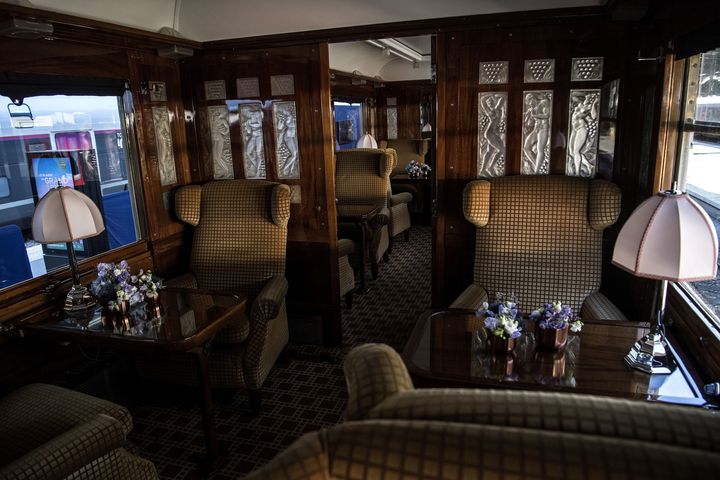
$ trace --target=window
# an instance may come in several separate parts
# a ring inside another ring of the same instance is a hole
[[[122,95],[49,95],[44,93],[22,98],[22,110],[10,97],[0,95],[0,289],[67,265],[66,245],[42,245],[35,242],[31,233],[31,221],[35,206],[49,189],[60,184],[82,191],[94,201],[103,214],[106,231],[96,237],[76,242],[75,249],[79,259],[90,257],[138,240],[140,235],[132,178],[128,167],[127,148]]]
[[[702,206],[714,222],[716,230],[720,230],[720,48],[687,59],[686,65],[684,113],[681,124],[679,161],[677,167],[677,178],[679,189],[687,192]],[[713,280],[683,284],[682,286],[714,322],[720,327],[720,277]]]
[[[339,101],[333,101],[335,120],[336,147],[339,150],[355,148],[357,142],[363,134],[363,107],[362,103],[355,103]]]

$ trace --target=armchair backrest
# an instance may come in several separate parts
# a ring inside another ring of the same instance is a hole
[[[474,282],[486,289],[492,301],[496,292],[514,292],[522,309],[527,312],[548,301],[561,301],[570,305],[578,314],[586,296],[599,290],[601,276],[602,254],[602,231],[616,221],[620,211],[620,190],[615,184],[602,180],[592,180],[575,177],[542,175],[538,176],[510,176],[470,182],[463,192],[463,209],[465,218],[477,227],[475,253]]]
[[[195,227],[191,253],[190,266],[200,288],[238,290],[252,298],[260,291],[268,279],[275,275],[283,275],[285,271],[287,228],[290,212],[290,190],[287,185],[259,180],[225,180],[209,182],[201,186],[196,185],[183,187],[176,192],[175,207],[177,217]]]
[[[429,149],[429,139],[395,139],[391,140],[380,140],[379,145],[380,149],[392,148],[397,152],[398,160],[396,165],[393,169],[393,174],[404,174],[406,166],[413,160],[419,163],[425,163],[425,157]]]
[[[387,198],[390,187],[389,175],[392,169],[393,159],[391,154],[381,149],[349,149],[336,152],[336,165],[335,169],[336,195],[339,204],[373,204],[383,208],[387,206]]]

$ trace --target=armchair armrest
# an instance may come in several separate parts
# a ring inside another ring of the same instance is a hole
[[[255,321],[265,321],[273,319],[278,315],[281,306],[284,302],[288,287],[288,282],[284,276],[277,275],[272,277],[265,285],[254,301],[251,310],[251,323]]]
[[[344,364],[344,369],[348,390],[348,402],[346,416],[348,420],[356,420],[365,418],[368,413],[385,399],[400,392],[408,391],[413,389],[412,381],[399,354],[389,346],[382,344],[366,344],[355,348],[347,355]]]
[[[394,194],[390,196],[390,207],[395,206],[404,203],[408,203],[412,202],[413,198],[412,194],[408,192],[402,192],[400,193]]]
[[[186,273],[165,282],[165,287],[182,288],[190,288],[197,289],[198,287],[197,281],[195,277],[192,273]]]
[[[390,210],[386,207],[384,207],[377,215],[375,218],[375,222],[377,222],[377,224],[382,226],[389,225],[390,221]]]
[[[488,296],[486,290],[482,287],[473,283],[462,292],[455,301],[450,306],[450,308],[458,308],[476,310],[482,305],[482,303],[488,301]]]
[[[99,414],[89,420],[70,429],[0,469],[0,477],[4,479],[34,479],[43,480],[64,479],[76,471],[97,459],[118,448],[123,447],[126,442],[124,425],[109,415]]]
[[[626,322],[627,318],[606,296],[599,292],[595,292],[586,297],[581,309],[580,315],[583,320],[622,320]]]
[[[353,241],[349,239],[339,239],[337,243],[338,253],[338,258],[341,258],[355,252],[355,245]]]

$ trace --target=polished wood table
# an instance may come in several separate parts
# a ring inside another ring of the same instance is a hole
[[[404,192],[410,192],[413,196],[413,200],[408,206],[413,225],[431,225],[432,213],[431,209],[432,199],[432,184],[433,180],[429,177],[421,178],[412,178],[407,174],[396,174],[390,177],[393,194]]]
[[[366,284],[366,268],[368,261],[370,244],[378,226],[375,220],[380,211],[380,207],[375,205],[345,205],[337,205],[337,219],[338,223],[352,223],[356,225],[360,232],[360,285],[356,293],[365,293],[369,290]]]
[[[68,315],[60,308],[38,312],[13,323],[24,336],[36,335],[83,345],[92,345],[115,350],[125,350],[144,353],[183,352],[192,355],[195,359],[199,381],[202,419],[207,458],[206,468],[211,470],[219,454],[207,359],[212,339],[216,333],[227,325],[231,320],[245,311],[246,301],[245,296],[226,292],[178,288],[166,288],[160,291],[159,299],[132,308],[125,314],[114,313],[110,315],[104,314],[100,306],[90,310],[84,315]]]
[[[565,349],[555,352],[535,349],[534,322],[527,320],[527,332],[517,340],[517,345],[511,355],[494,355],[487,351],[485,330],[473,311],[463,310],[436,310],[425,312],[418,321],[403,352],[403,360],[417,385],[430,387],[447,386],[532,389],[594,394],[699,406],[705,406],[706,402],[686,365],[674,350],[678,366],[671,375],[649,375],[630,368],[624,363],[624,357],[635,341],[648,332],[649,325],[636,322],[586,322],[580,334],[571,334]]]

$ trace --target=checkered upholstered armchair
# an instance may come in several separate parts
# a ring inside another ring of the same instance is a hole
[[[375,205],[382,208],[377,220],[382,225],[376,235],[370,241],[370,260],[372,264],[373,278],[377,277],[378,264],[385,254],[389,245],[389,231],[390,211],[388,207],[388,194],[390,187],[389,176],[393,163],[393,158],[391,154],[383,150],[377,149],[349,149],[336,152],[335,186],[338,205]],[[340,225],[342,231],[346,226]]]
[[[657,479],[714,478],[720,465],[720,418],[712,412],[699,409],[594,396],[511,390],[423,389],[415,390],[399,355],[387,345],[370,344],[355,348],[345,359],[345,368],[349,397],[347,416],[350,422],[303,436],[263,467],[246,478],[279,480],[392,478],[415,479],[502,478],[531,479],[549,478],[560,479],[592,478]]]
[[[413,195],[409,192],[401,192],[393,195],[392,186],[393,185],[389,184],[388,195],[388,204],[390,212],[389,234],[391,239],[403,232],[405,233],[405,239],[409,240],[411,221],[408,205],[413,199]],[[393,166],[397,164],[398,156],[394,149],[389,148],[384,150],[392,157]]]
[[[132,418],[126,409],[113,403],[52,385],[33,384],[15,391],[0,400],[0,478],[7,480],[93,479],[132,480],[157,479],[158,475],[153,464],[129,452],[126,437],[132,427]]]
[[[542,175],[538,176],[511,176],[470,182],[463,191],[463,211],[466,219],[476,226],[474,281],[455,301],[450,307],[476,309],[486,300],[493,300],[496,292],[514,292],[523,311],[529,311],[548,301],[561,301],[569,305],[585,319],[626,320],[625,316],[609,299],[599,292],[602,262],[602,231],[617,220],[620,210],[620,190],[615,184],[602,180],[592,180],[575,177]]]
[[[247,314],[236,318],[231,325],[216,335],[209,360],[210,380],[212,386],[218,388],[246,388],[249,392],[252,406],[256,412],[259,408],[260,389],[271,368],[289,340],[285,300],[288,284],[285,275],[287,228],[290,212],[290,188],[286,185],[260,180],[224,180],[183,187],[176,192],[175,209],[178,218],[194,227],[189,273],[166,282],[170,286],[237,291],[246,295],[248,300]],[[156,371],[148,364],[144,370],[152,372],[161,379],[171,378],[179,383],[196,384],[195,370],[189,363],[173,362],[174,369],[160,368],[161,359],[154,359]]]
[[[391,140],[381,140],[379,143],[379,148],[384,149],[391,148],[397,152],[398,160],[392,171],[391,176],[406,174],[405,168],[413,159],[419,163],[425,163],[425,158],[429,148],[429,139],[395,139]]]

